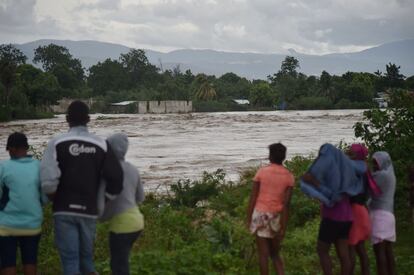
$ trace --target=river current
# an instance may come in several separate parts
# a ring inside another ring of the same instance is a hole
[[[166,185],[183,178],[197,179],[205,171],[214,171],[219,168],[225,169],[229,179],[236,180],[240,172],[247,167],[265,164],[267,155],[267,145],[276,142],[282,142],[288,147],[288,156],[316,154],[320,145],[327,142],[337,144],[341,141],[350,142],[355,140],[353,129],[353,125],[362,119],[362,110],[330,110],[328,111],[289,111],[255,112],[201,113],[182,114],[104,115],[97,114],[91,116],[89,127],[90,131],[100,136],[105,137],[117,132],[123,132],[127,134],[130,140],[130,145],[127,160],[137,166],[141,173],[146,191],[165,190]],[[28,136],[30,144],[42,152],[48,140],[55,135],[68,130],[64,115],[60,115],[52,119],[19,121],[0,123],[0,159],[7,159],[8,155],[5,146],[7,136],[14,131],[22,131]]]

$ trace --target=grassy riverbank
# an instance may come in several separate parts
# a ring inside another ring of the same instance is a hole
[[[172,186],[172,196],[157,197],[150,193],[141,208],[146,218],[145,232],[133,249],[131,274],[259,274],[254,240],[247,230],[245,223],[246,212],[252,177],[257,169],[253,168],[244,172],[239,182],[226,182],[222,171],[203,175],[202,179],[196,182],[182,181]],[[292,200],[289,225],[283,245],[282,254],[285,260],[287,274],[320,274],[315,247],[319,222],[319,204],[304,196],[296,187]],[[408,223],[408,213],[397,209],[398,239],[395,247],[399,274],[410,274],[414,267],[414,251],[413,226]],[[59,258],[54,247],[50,209],[47,208],[43,234],[39,257],[41,274],[60,274]],[[98,271],[102,274],[109,274],[109,256],[107,244],[107,229],[105,224],[99,224],[95,254]],[[298,178],[307,168],[312,159],[297,157],[287,163],[288,167]],[[373,274],[375,266],[371,249],[369,247]]]

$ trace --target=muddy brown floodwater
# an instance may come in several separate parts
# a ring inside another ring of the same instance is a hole
[[[89,127],[92,133],[105,137],[117,132],[125,132],[130,138],[130,148],[126,158],[138,167],[145,182],[145,189],[162,191],[170,183],[183,178],[197,179],[205,171],[214,171],[219,168],[225,169],[229,179],[236,180],[240,172],[247,167],[260,165],[266,163],[267,151],[267,145],[276,142],[283,142],[288,148],[288,156],[316,154],[320,145],[327,142],[336,144],[341,141],[350,142],[354,141],[353,125],[362,118],[362,110],[337,110],[333,111],[290,111],[256,112],[206,113],[146,115],[93,115]],[[67,127],[63,114],[53,119],[18,121],[0,124],[0,159],[9,158],[4,146],[8,135],[14,131],[22,131],[28,135],[30,143],[38,150],[43,150],[46,143],[51,137],[59,133],[67,131]]]

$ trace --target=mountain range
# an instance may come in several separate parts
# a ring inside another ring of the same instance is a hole
[[[406,76],[414,75],[414,39],[409,39],[384,44],[361,51],[350,53],[339,53],[319,55],[302,54],[290,49],[288,54],[278,54],[246,53],[188,49],[176,50],[166,53],[146,49],[146,54],[150,62],[163,70],[171,69],[179,65],[182,71],[189,69],[194,73],[204,73],[219,76],[228,72],[232,72],[249,79],[263,79],[279,70],[281,63],[287,55],[294,56],[300,61],[300,71],[308,75],[319,75],[324,70],[330,73],[339,75],[348,71],[365,72],[385,71],[385,66],[390,62],[401,66],[401,72]],[[22,44],[15,44],[28,58],[29,63],[33,60],[34,51],[37,47],[52,43],[66,47],[74,57],[79,58],[86,69],[108,58],[118,59],[121,53],[129,52],[130,48],[124,45],[88,40],[83,41],[61,40],[48,40],[44,39]]]

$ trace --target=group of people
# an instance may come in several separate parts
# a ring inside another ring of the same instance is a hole
[[[17,273],[16,264],[16,255],[19,248],[24,275],[37,275],[37,257],[43,217],[42,205],[49,201],[52,202],[55,244],[59,254],[64,275],[87,274],[97,274],[93,260],[93,251],[97,220],[107,221],[109,226],[110,267],[113,275],[129,275],[129,255],[133,245],[144,229],[144,218],[137,205],[144,200],[144,193],[138,170],[124,159],[128,148],[128,137],[121,133],[112,135],[105,140],[88,132],[89,112],[88,106],[80,101],[73,101],[68,108],[66,119],[69,125],[69,131],[50,140],[40,162],[28,154],[29,145],[27,137],[23,133],[15,132],[8,137],[6,148],[11,158],[1,163],[0,168],[0,275],[13,275]]]
[[[11,158],[1,163],[0,168],[0,275],[12,275],[17,273],[16,264],[16,250],[20,249],[24,275],[33,275],[37,273],[37,257],[43,217],[42,206],[52,201],[55,244],[60,256],[63,275],[96,274],[93,259],[93,250],[97,220],[109,222],[110,267],[113,275],[129,275],[129,253],[144,229],[144,218],[137,205],[144,200],[144,193],[138,170],[124,159],[128,149],[128,137],[118,132],[105,140],[88,132],[89,112],[87,105],[80,101],[73,101],[68,108],[66,119],[69,125],[69,131],[50,140],[40,162],[28,155],[29,143],[24,133],[13,133],[8,138],[6,147]],[[354,274],[356,254],[358,255],[362,275],[370,274],[369,262],[364,242],[370,238],[374,248],[378,275],[396,275],[392,244],[396,239],[394,210],[394,197],[396,181],[390,155],[385,152],[375,152],[372,156],[372,165],[367,164],[368,150],[362,144],[353,144],[346,153],[328,143],[320,148],[318,156],[309,169],[301,178],[301,191],[321,202],[321,218],[317,246],[321,267],[325,275],[333,274],[330,247],[335,246],[340,265],[341,275]],[[259,169],[254,178],[247,214],[248,228],[256,238],[261,274],[269,274],[268,263],[269,257],[278,275],[284,274],[284,266],[280,253],[281,245],[287,226],[290,202],[295,179],[291,172],[283,166],[286,155],[286,148],[281,142],[269,145],[269,165]]]
[[[365,275],[370,274],[369,260],[365,247],[365,242],[370,238],[375,254],[378,275],[395,275],[396,271],[392,245],[396,240],[396,233],[394,211],[394,197],[396,185],[396,179],[391,159],[388,153],[383,151],[375,152],[372,156],[372,165],[367,165],[368,150],[363,144],[352,144],[346,153],[330,144],[323,144],[320,149],[318,156],[309,169],[300,179],[301,191],[320,202],[321,208],[321,219],[317,243],[317,250],[322,270],[324,275],[333,275],[333,267],[330,251],[331,245],[335,246],[340,266],[340,275],[347,275],[354,274],[357,254],[360,262],[360,274]],[[284,237],[288,219],[290,201],[294,184],[294,176],[282,165],[286,155],[286,147],[279,143],[269,145],[269,158],[270,164],[259,169],[253,180],[253,185],[247,215],[247,223],[251,232],[256,238],[261,274],[269,274],[268,263],[269,257],[278,275],[284,274],[284,267],[280,252],[281,243]]]

